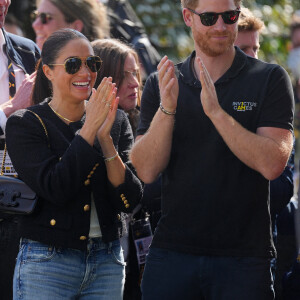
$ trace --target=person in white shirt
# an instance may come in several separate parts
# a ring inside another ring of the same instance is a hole
[[[30,105],[31,91],[35,76],[35,65],[40,56],[40,52],[36,44],[29,39],[8,33],[3,29],[5,19],[11,0],[0,0],[0,92],[0,149],[4,147],[5,127],[7,118],[14,112],[19,109],[28,107]],[[0,286],[1,296],[2,300],[12,299],[12,283],[15,261],[17,254],[19,241],[17,233],[17,221],[15,217],[6,215],[0,212],[0,270],[5,271],[5,274],[1,274]]]

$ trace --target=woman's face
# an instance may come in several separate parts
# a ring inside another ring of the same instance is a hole
[[[119,104],[125,112],[136,107],[137,103],[138,92],[139,86],[139,81],[137,75],[138,70],[139,72],[139,68],[136,61],[134,56],[133,55],[129,53],[125,61],[124,66],[124,79],[122,83],[118,88],[117,96],[119,97]]]
[[[36,43],[41,50],[45,41],[53,32],[58,30],[62,28],[72,28],[72,23],[69,24],[65,21],[63,13],[54,5],[48,0],[43,0],[39,2],[37,11],[38,15],[37,19],[31,24],[34,30],[36,35]],[[46,22],[44,25],[42,22],[41,17],[38,16],[42,13],[47,14]]]
[[[74,74],[68,74],[63,65],[49,66],[45,65],[43,68],[45,74],[52,84],[53,92],[53,98],[58,99],[61,101],[68,101],[71,103],[78,103],[84,100],[88,99],[96,80],[97,72],[92,72],[85,64],[85,59],[89,56],[94,55],[93,49],[88,41],[82,38],[78,38],[71,41],[62,48],[57,58],[53,64],[64,64],[66,59],[73,57],[80,57],[83,61],[81,66],[78,72]]]

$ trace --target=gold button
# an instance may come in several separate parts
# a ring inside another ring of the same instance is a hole
[[[92,171],[91,170],[90,175],[94,174],[94,171]]]
[[[93,168],[94,172],[95,171],[97,167],[95,165]]]
[[[85,240],[88,238],[85,236],[80,236],[80,240],[84,241]]]
[[[90,210],[90,206],[89,205],[85,205],[84,207],[84,211],[89,211]]]
[[[131,205],[127,204],[126,203],[125,208],[129,208],[130,206]]]
[[[88,178],[87,181],[86,179],[84,183],[86,187],[88,185],[90,184],[90,180]]]
[[[120,196],[121,198],[124,197],[124,194],[121,194]]]
[[[127,199],[124,197],[122,197],[122,201],[125,201]]]
[[[56,220],[55,219],[51,219],[50,224],[51,226],[55,226],[56,224]]]
[[[95,166],[98,167],[99,165],[99,163],[96,163]]]
[[[89,174],[87,177],[87,178],[91,178],[93,176]]]
[[[117,215],[118,220],[122,219],[121,218],[120,214]]]
[[[128,201],[126,200],[125,199],[124,204],[128,204]]]

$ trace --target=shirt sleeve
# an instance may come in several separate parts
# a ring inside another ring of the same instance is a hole
[[[262,107],[261,114],[259,122],[258,127],[274,127],[281,128],[293,131],[294,102],[293,90],[291,82],[288,74],[281,66],[276,66],[272,71],[269,76],[268,91]]]
[[[159,107],[160,99],[159,89],[158,82],[157,73],[153,73],[153,74],[149,76],[145,84],[145,85],[142,96],[141,103],[141,111],[139,125],[137,131],[137,135],[144,135],[149,128],[152,120]]]

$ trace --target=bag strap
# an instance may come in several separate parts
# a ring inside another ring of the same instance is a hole
[[[35,115],[36,117],[40,122],[43,127],[44,131],[48,141],[48,148],[50,148],[50,144],[49,139],[48,132],[45,125],[43,121],[38,114],[32,111],[27,109],[27,111],[28,111]],[[7,147],[5,142],[5,144],[3,156],[2,162],[0,175],[3,176],[4,172],[5,158],[6,160]]]
[[[43,127],[44,131],[48,141],[48,148],[50,148],[50,143],[48,133],[45,125],[43,121],[40,116],[36,113],[32,111],[27,109],[27,111],[28,111],[35,115],[38,119]]]

